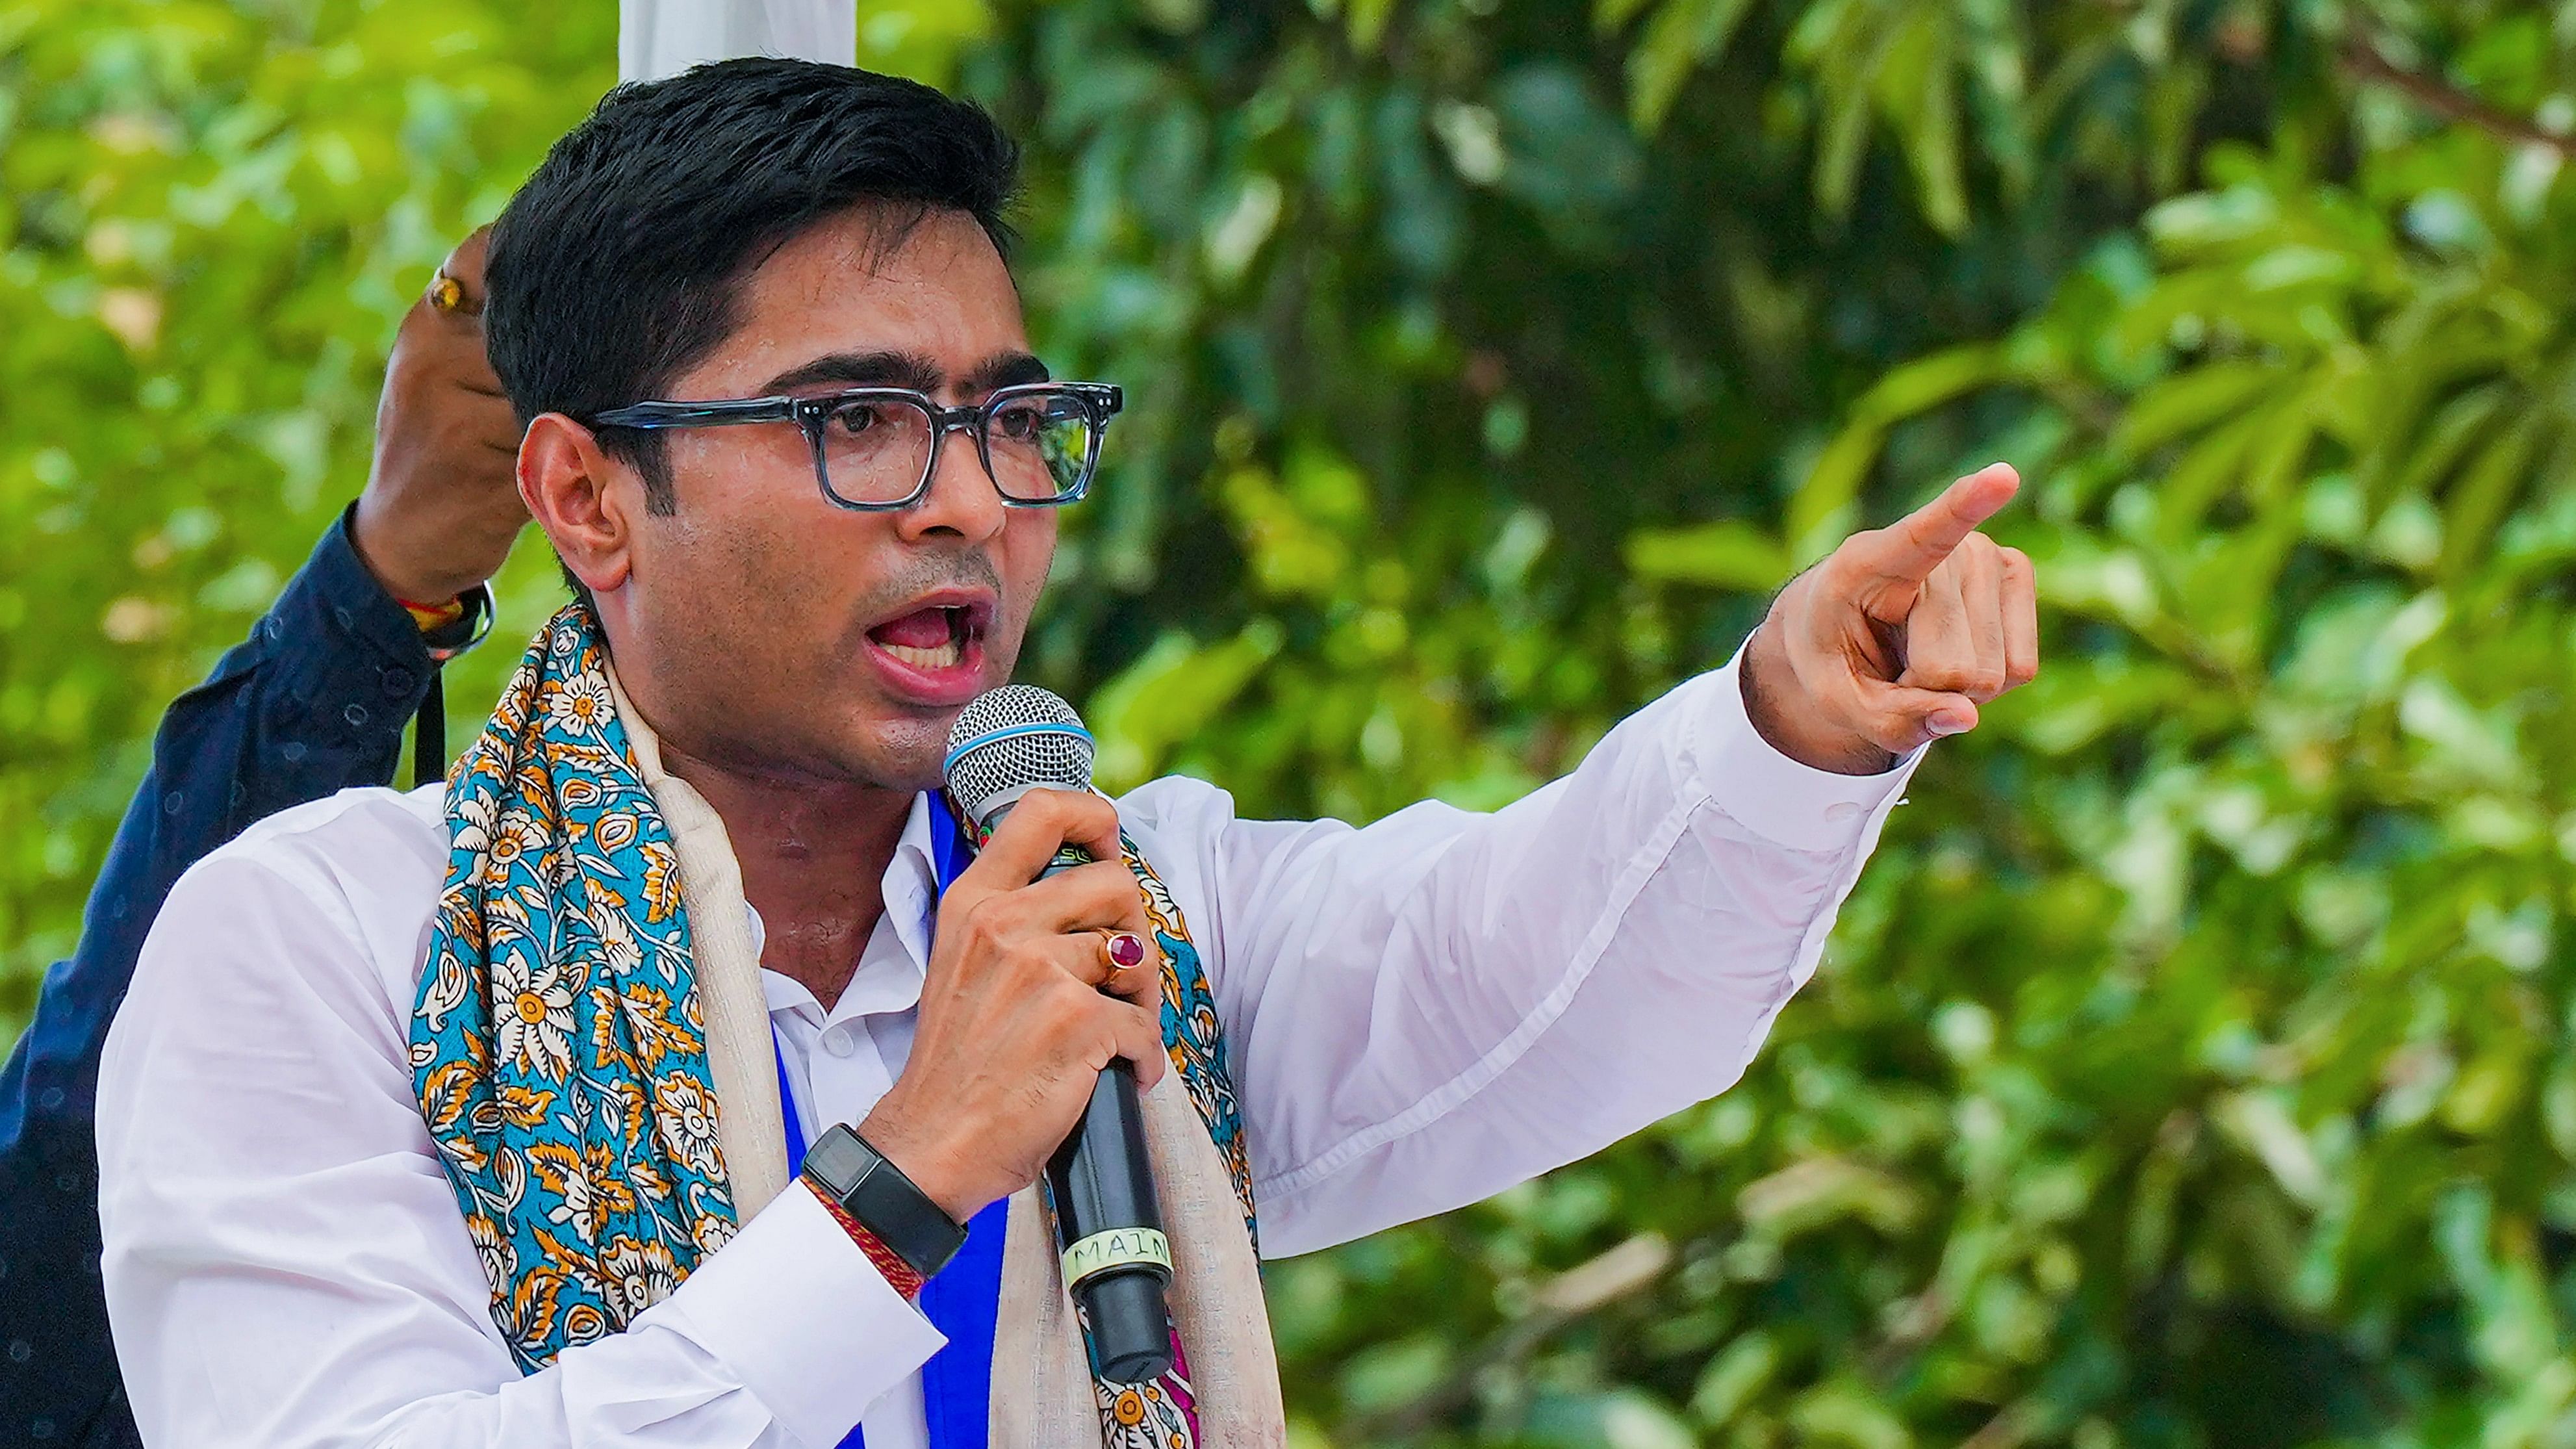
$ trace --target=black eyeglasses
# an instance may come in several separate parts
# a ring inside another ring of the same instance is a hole
[[[903,388],[863,387],[810,397],[783,396],[691,402],[649,401],[603,412],[589,419],[590,426],[653,430],[793,421],[808,435],[819,485],[827,500],[846,509],[875,512],[908,509],[926,496],[944,438],[952,431],[972,432],[983,467],[1008,506],[1060,506],[1081,500],[1091,483],[1107,424],[1123,407],[1123,391],[1113,384],[1053,382],[1000,388],[978,406],[944,407],[926,394]]]

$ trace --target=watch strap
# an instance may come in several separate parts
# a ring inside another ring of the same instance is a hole
[[[937,1273],[961,1246],[967,1233],[894,1165],[845,1124],[837,1124],[821,1135],[805,1153],[801,1175],[838,1213],[857,1224],[922,1279]]]

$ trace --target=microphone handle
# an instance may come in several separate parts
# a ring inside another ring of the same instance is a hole
[[[1146,1150],[1138,1089],[1131,1068],[1121,1060],[1102,1072],[1081,1120],[1048,1165],[1060,1251],[1091,1242],[1094,1254],[1136,1254],[1147,1240],[1161,1246],[1160,1226]],[[1166,1292],[1169,1267],[1140,1257],[1102,1269],[1073,1283],[1070,1293],[1081,1307],[1095,1372],[1113,1383],[1140,1383],[1159,1377],[1173,1366]]]
[[[1091,1256],[1122,1260],[1070,1283],[1070,1293],[1081,1309],[1094,1372],[1111,1383],[1139,1383],[1157,1378],[1172,1369],[1173,1355],[1166,1291],[1170,1268],[1148,1156],[1139,1091],[1130,1063],[1114,1059],[1099,1077],[1081,1119],[1047,1164],[1059,1249],[1065,1255],[1086,1244]],[[1039,874],[1042,878],[1090,861],[1088,853],[1068,846]]]

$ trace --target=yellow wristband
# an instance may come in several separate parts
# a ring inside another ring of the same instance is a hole
[[[441,604],[423,604],[401,599],[395,600],[409,616],[421,634],[429,634],[451,625],[464,616],[468,607],[463,597],[459,596]]]

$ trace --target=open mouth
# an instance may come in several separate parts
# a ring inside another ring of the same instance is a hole
[[[971,598],[932,601],[871,627],[866,635],[901,691],[943,701],[959,689],[971,690],[984,665],[982,643],[991,622],[992,604]]]

